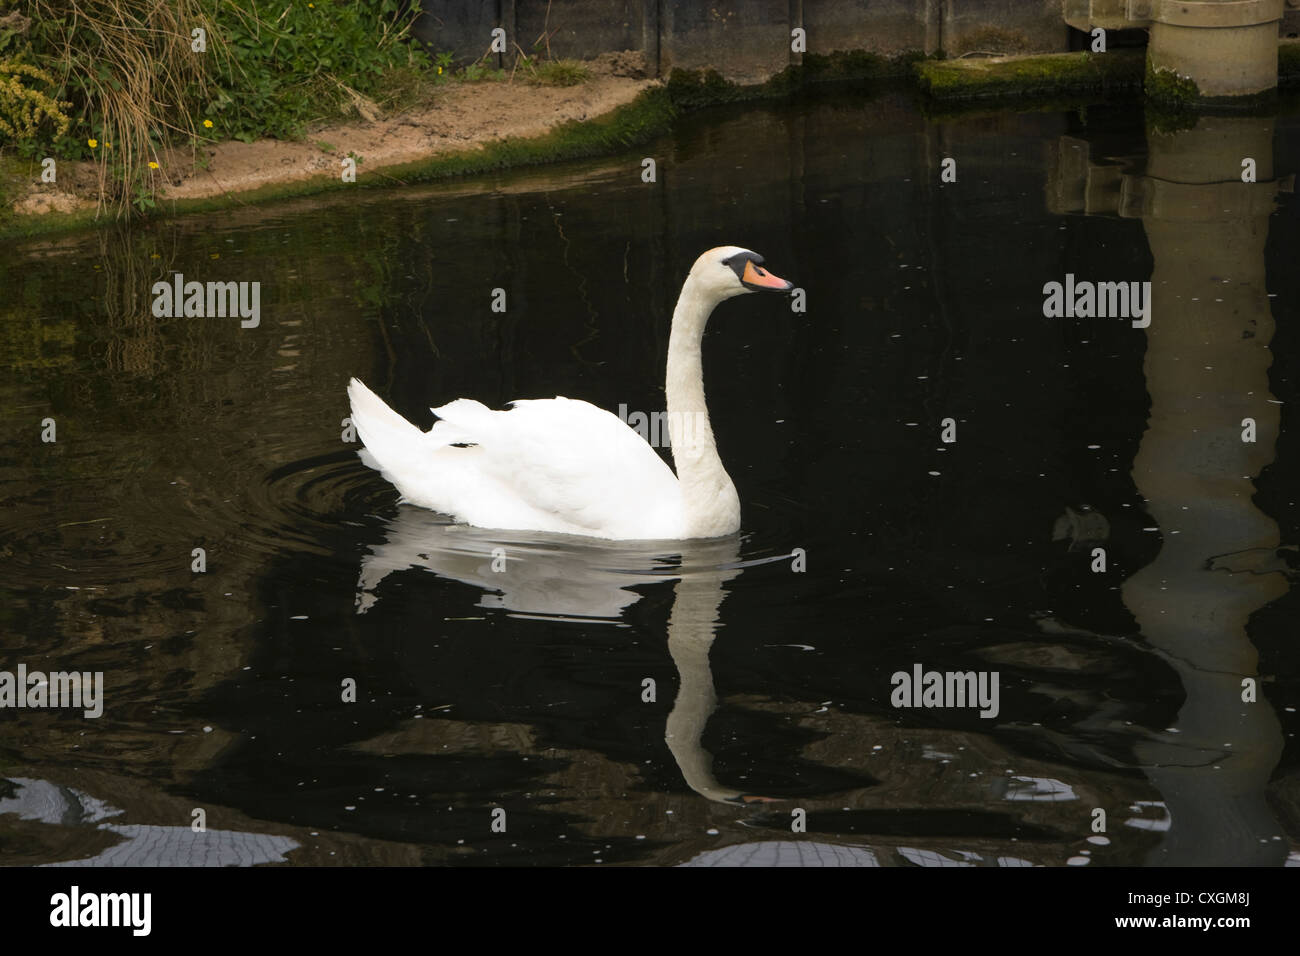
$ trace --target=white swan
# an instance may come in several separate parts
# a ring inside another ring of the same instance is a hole
[[[510,410],[492,410],[472,399],[458,399],[432,411],[440,418],[427,433],[418,430],[354,377],[349,386],[352,420],[363,443],[362,460],[396,486],[404,501],[444,513],[481,528],[551,532],[622,540],[711,538],[735,533],[741,524],[738,495],[720,460],[708,418],[703,385],[701,345],[705,324],[718,302],[749,291],[787,291],[793,285],[761,268],[762,256],[737,246],[712,248],[697,259],[684,282],[672,319],[666,373],[667,416],[676,476],[643,438],[618,417],[585,401],[562,398],[514,401]]]

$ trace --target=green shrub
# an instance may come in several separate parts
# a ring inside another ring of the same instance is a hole
[[[214,93],[205,105],[205,116],[219,119],[222,134],[247,141],[264,136],[297,137],[308,124],[329,118],[352,106],[365,115],[369,98],[381,92],[390,73],[412,69],[427,70],[433,65],[428,55],[410,35],[410,28],[419,10],[417,6],[404,13],[401,0],[375,0],[361,5],[345,0],[322,0],[318,3],[286,3],[281,0],[238,0],[222,4],[216,19],[226,45],[226,56],[220,58],[213,81]]]
[[[150,209],[167,147],[231,138],[297,137],[308,124],[354,109],[368,118],[378,110],[376,99],[388,104],[413,97],[426,70],[435,78],[429,56],[409,34],[420,8],[395,0],[373,0],[364,4],[335,0],[27,0],[21,13],[0,2],[0,147],[13,143],[22,156],[97,160],[101,199]],[[203,30],[207,49],[195,51],[194,30]]]
[[[66,134],[72,119],[63,111],[71,107],[71,102],[56,101],[41,89],[54,87],[55,80],[48,72],[16,58],[0,60],[0,133],[14,141],[36,139],[49,121],[56,135]]]
[[[559,86],[570,86],[577,85],[591,78],[591,70],[584,64],[578,61],[570,59],[557,59],[544,62],[538,65],[533,78],[534,82],[544,85]]]
[[[12,140],[20,156],[98,160],[100,197],[123,202],[143,180],[161,142],[193,126],[192,118],[176,106],[204,87],[204,64],[190,51],[190,29],[212,29],[200,0],[143,3],[124,0],[26,0],[25,13],[0,11],[0,48],[9,50],[8,65],[27,63],[34,68],[22,72],[24,92],[19,93],[10,73],[9,93],[1,103],[0,145]],[[38,100],[48,108],[37,110],[31,105]]]

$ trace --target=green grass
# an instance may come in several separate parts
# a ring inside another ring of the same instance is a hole
[[[971,58],[951,60],[927,60],[915,63],[916,76],[921,89],[937,99],[995,98],[1058,96],[1065,93],[1102,92],[1141,89],[1143,77],[1143,50],[1117,50],[1103,54],[1084,52],[1008,58]]]
[[[506,74],[503,69],[491,67],[481,62],[476,62],[467,65],[455,74],[456,78],[464,82],[494,82],[506,80]]]
[[[484,148],[461,151],[384,169],[386,174],[396,179],[419,182],[480,173],[504,168],[526,166],[610,154],[647,141],[668,131],[679,110],[666,90],[658,87],[642,91],[635,99],[603,116],[584,121],[569,121],[538,137],[513,137],[491,142]]]
[[[591,70],[584,64],[578,61],[569,59],[559,59],[544,62],[537,66],[533,81],[542,85],[567,87],[581,84],[591,78]]]

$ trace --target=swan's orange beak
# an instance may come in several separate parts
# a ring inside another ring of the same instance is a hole
[[[745,265],[741,277],[742,286],[755,291],[789,291],[794,284],[767,271],[750,259],[745,261]]]

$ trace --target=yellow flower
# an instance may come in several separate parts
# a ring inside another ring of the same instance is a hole
[[[443,69],[440,65],[437,69],[437,72],[440,76],[443,72]]]
[[[98,146],[98,142],[95,138],[91,138],[87,141],[90,148],[95,148]]]
[[[159,169],[159,164],[154,161],[149,161],[148,165],[150,169]]]
[[[203,126],[206,128],[212,128],[214,124],[210,119],[205,119],[203,122]]]

